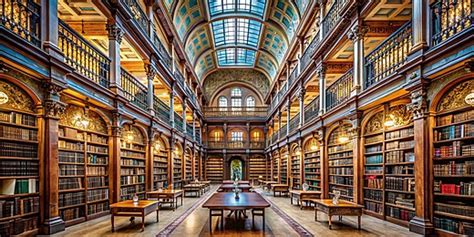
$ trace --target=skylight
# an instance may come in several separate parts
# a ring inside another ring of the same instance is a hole
[[[210,13],[211,18],[222,14],[235,13],[249,13],[254,15],[260,18],[263,18],[264,9],[265,9],[266,0],[210,0],[208,1]]]
[[[256,52],[257,51],[253,50],[242,48],[227,48],[223,49],[217,50],[217,59],[219,66],[254,66]]]
[[[261,28],[261,23],[257,21],[248,19],[240,18],[230,18],[216,21],[212,23],[212,29],[214,37],[214,42],[216,47],[231,45],[244,45],[256,48],[259,40]]]

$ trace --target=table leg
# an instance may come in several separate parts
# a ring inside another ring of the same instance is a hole
[[[146,211],[142,210],[142,226],[141,230],[143,233],[145,226],[145,212]]]
[[[293,205],[293,195],[292,193],[290,199],[291,205]]]
[[[332,216],[330,215],[328,215],[329,227],[329,229],[332,229]]]
[[[315,207],[315,221],[317,221],[317,209]]]
[[[159,222],[159,206],[156,211],[157,218],[157,222]]]
[[[209,229],[212,234],[212,209],[209,209]]]
[[[339,221],[342,222],[342,216],[339,216]]]
[[[359,214],[358,219],[358,228],[360,231],[361,227],[361,217]]]
[[[224,210],[221,210],[221,229],[224,230]]]
[[[111,219],[112,232],[114,232],[114,213],[112,210]]]
[[[262,209],[262,228],[265,232],[265,209]]]

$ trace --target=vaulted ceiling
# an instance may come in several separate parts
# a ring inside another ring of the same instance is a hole
[[[270,79],[274,78],[293,37],[303,14],[311,0],[162,0],[169,12],[177,32],[185,48],[186,53],[194,68],[196,73],[200,80],[204,79],[208,74],[221,68],[254,68],[262,72]]]

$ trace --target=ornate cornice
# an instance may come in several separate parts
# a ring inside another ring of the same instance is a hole
[[[55,119],[59,119],[64,112],[65,112],[67,106],[68,105],[60,101],[48,100],[47,99],[44,103],[44,105],[45,117]]]
[[[411,103],[407,105],[407,109],[411,112],[413,113],[413,119],[415,120],[420,119],[428,115],[428,107],[427,98],[426,100],[427,95],[426,90],[422,88],[421,88],[412,92],[410,96],[411,100]]]
[[[350,29],[347,36],[352,41],[356,41],[361,39],[365,36],[369,29],[367,26],[361,25],[357,25]]]
[[[114,23],[115,24],[108,24],[106,25],[106,29],[108,32],[108,36],[109,40],[115,40],[120,44],[124,35],[124,31],[122,29],[118,24]]]

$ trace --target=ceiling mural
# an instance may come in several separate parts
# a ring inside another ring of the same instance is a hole
[[[300,17],[312,0],[298,0],[294,1],[280,0],[163,0],[163,4],[169,11],[179,37],[185,46],[185,51],[190,62],[194,63],[195,72],[201,81],[210,72],[222,68],[253,68],[264,71],[269,80],[273,80],[294,35],[300,21]]]

